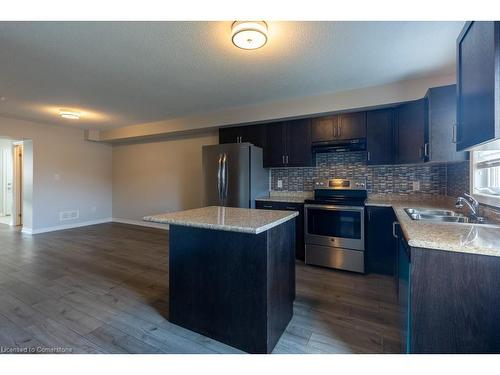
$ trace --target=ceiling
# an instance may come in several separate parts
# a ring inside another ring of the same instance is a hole
[[[246,51],[234,47],[230,40],[231,21],[217,22],[0,22],[0,116],[100,129],[105,129],[178,117],[277,100],[335,92],[454,72],[455,58],[455,42],[464,22],[269,22],[269,42],[260,50]],[[62,120],[57,115],[60,108],[76,109],[83,114],[80,120]]]

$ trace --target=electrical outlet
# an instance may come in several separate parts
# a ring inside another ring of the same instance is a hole
[[[412,189],[413,187],[413,191],[419,191],[420,189],[420,181],[413,181],[413,182],[412,185],[413,183]]]
[[[279,179],[277,181],[277,187],[279,188],[283,188],[283,181]]]

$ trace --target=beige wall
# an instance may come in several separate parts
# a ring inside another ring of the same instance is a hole
[[[31,229],[35,232],[83,223],[99,221],[111,218],[112,210],[112,149],[110,145],[84,141],[84,130],[4,118],[0,118],[0,136],[5,136],[17,140],[27,140],[24,151],[25,165],[24,178],[27,192],[32,189],[30,200],[26,202],[24,223],[27,230]],[[79,219],[60,221],[59,212],[79,209]],[[32,165],[32,175],[28,173]],[[30,216],[30,206],[32,211]]]
[[[202,203],[203,190],[202,186],[201,151],[202,145],[218,144],[218,134],[215,130],[201,134],[178,137],[166,140],[149,141],[140,143],[118,144],[113,145],[113,218],[122,221],[139,221],[146,215],[157,213],[200,207]]]
[[[428,88],[456,83],[456,75],[445,75],[447,76],[428,77],[420,79],[401,81],[389,84],[327,94],[284,100],[279,100],[246,107],[234,108],[215,112],[198,114],[191,116],[150,123],[135,125],[88,134],[94,140],[111,141],[178,133],[193,130],[205,129],[227,125],[258,122],[332,112],[349,109],[363,108],[412,100],[424,97]]]

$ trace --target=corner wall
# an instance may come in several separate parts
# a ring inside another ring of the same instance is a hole
[[[13,139],[25,141],[23,178],[25,186],[24,197],[27,204],[24,208],[24,230],[30,234],[107,221],[111,220],[112,208],[112,147],[106,144],[84,141],[84,130],[73,128],[0,117],[0,135]],[[60,221],[60,211],[79,210],[79,218]]]
[[[115,221],[135,224],[148,225],[141,221],[144,216],[152,214],[201,207],[203,195],[202,176],[202,145],[218,144],[218,132],[212,130],[200,134],[177,137],[166,139],[120,144],[114,144],[113,149],[113,217]]]

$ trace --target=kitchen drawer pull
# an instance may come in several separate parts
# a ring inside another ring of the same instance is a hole
[[[396,225],[400,225],[399,222],[395,221],[394,220],[392,227],[393,227],[392,230],[393,237],[397,239],[399,238],[396,233]]]
[[[298,208],[296,207],[288,206],[284,207],[289,210],[298,210]]]
[[[263,208],[273,208],[273,206],[271,205],[263,205]]]

